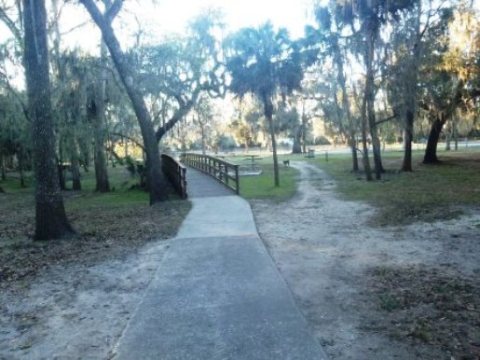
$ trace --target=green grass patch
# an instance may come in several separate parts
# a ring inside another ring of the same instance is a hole
[[[261,168],[262,172],[260,175],[240,176],[240,195],[247,199],[273,199],[277,201],[283,201],[294,195],[296,191],[296,178],[298,171],[291,167],[283,165],[284,160],[294,161],[305,158],[301,155],[283,154],[278,156],[279,168],[280,186],[275,188],[274,183],[273,158],[271,153],[263,153],[254,158],[255,166]],[[225,160],[241,166],[251,166],[251,161],[250,154],[236,154],[238,155],[226,157]]]
[[[274,177],[273,164],[261,164],[262,174],[258,176],[242,176],[240,179],[240,195],[248,199],[257,198],[271,198],[281,201],[293,196],[296,190],[296,179],[297,171],[290,167],[280,166],[279,170],[280,180],[280,187],[274,187]]]
[[[33,186],[33,178],[31,174],[32,173],[27,172],[25,175],[25,187],[22,187],[20,183],[20,178],[18,174],[19,173],[16,173],[12,175],[7,176],[6,180],[4,181],[0,181],[0,185],[6,193],[13,193],[26,192],[30,191],[29,188]]]
[[[402,152],[389,152],[384,155],[383,159],[386,170],[382,180],[366,182],[363,174],[354,174],[351,170],[351,158],[347,155],[330,155],[328,163],[321,159],[316,159],[315,163],[328,172],[337,182],[339,192],[347,199],[365,201],[375,206],[379,209],[378,215],[371,221],[377,225],[393,225],[406,224],[418,221],[433,221],[454,218],[462,214],[462,207],[480,205],[480,153],[476,152],[441,153],[442,164],[436,165],[421,165],[422,153],[418,152],[414,153],[414,171],[410,173],[400,172]]]

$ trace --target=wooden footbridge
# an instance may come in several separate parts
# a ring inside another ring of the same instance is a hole
[[[163,172],[172,184],[176,191],[182,198],[191,197],[201,197],[231,195],[232,193],[239,194],[240,189],[239,182],[239,165],[211,156],[192,153],[183,153],[180,157],[180,162],[170,155],[164,154],[162,156]]]

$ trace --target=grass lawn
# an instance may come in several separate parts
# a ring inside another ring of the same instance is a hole
[[[425,165],[421,163],[423,152],[414,152],[414,171],[410,173],[399,172],[402,156],[401,152],[386,152],[383,157],[384,165],[387,171],[382,180],[369,182],[365,181],[363,174],[355,174],[351,172],[351,158],[347,155],[330,155],[328,164],[324,159],[315,159],[315,163],[328,172],[337,182],[339,191],[346,199],[366,201],[379,208],[379,212],[373,221],[376,225],[386,225],[405,224],[417,221],[431,221],[452,218],[462,214],[464,206],[478,206],[480,202],[480,152],[476,151],[461,152],[439,152],[442,163],[438,165]]]
[[[246,199],[263,198],[275,199],[277,201],[282,201],[287,199],[294,195],[296,190],[296,177],[298,172],[294,168],[283,165],[283,160],[293,160],[298,156],[286,155],[279,155],[279,165],[280,187],[274,187],[273,157],[269,156],[262,156],[254,161],[263,171],[259,176],[240,176],[240,195]],[[227,158],[227,160],[235,164],[244,165],[248,165],[249,161],[245,159],[247,155],[238,155],[234,157]]]

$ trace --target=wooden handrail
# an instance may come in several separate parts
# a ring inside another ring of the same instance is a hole
[[[183,153],[180,157],[181,162],[187,165],[203,172],[213,177],[231,189],[238,195],[240,191],[239,174],[239,165],[234,164],[221,159],[206,155],[191,153]]]
[[[187,198],[187,192],[186,167],[177,161],[171,156],[166,154],[162,154],[162,170],[165,175],[168,179],[180,197],[183,199]]]

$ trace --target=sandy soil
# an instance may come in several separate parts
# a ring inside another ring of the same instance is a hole
[[[162,258],[168,246],[166,241],[150,242],[137,252],[115,259],[110,259],[94,264],[73,264],[53,266],[35,279],[35,283],[26,289],[16,288],[0,292],[0,302],[3,306],[0,315],[0,359],[106,359],[110,357],[110,351],[121,334]]]
[[[396,323],[385,324],[385,313],[379,309],[377,298],[372,292],[372,269],[385,266],[403,267],[413,265],[445,269],[467,277],[478,277],[480,270],[480,244],[478,240],[478,227],[480,223],[480,213],[472,213],[460,219],[434,223],[419,223],[401,227],[373,228],[366,223],[376,210],[366,204],[342,200],[335,194],[335,184],[323,171],[306,162],[291,163],[301,172],[297,195],[283,204],[262,200],[251,201],[260,233],[281,272],[290,286],[299,306],[320,342],[332,359],[455,359],[440,348],[424,342],[389,336],[391,329]]]

